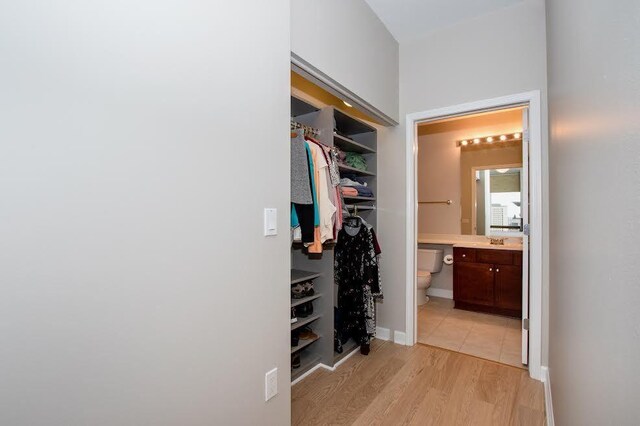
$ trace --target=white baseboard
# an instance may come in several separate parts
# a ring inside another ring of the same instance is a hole
[[[339,366],[345,362],[351,357],[360,351],[360,347],[358,346],[348,354],[339,361],[332,367],[329,366],[322,363],[319,363],[303,374],[291,382],[291,387],[292,386],[298,383],[318,369],[322,368],[332,372],[336,370]]]
[[[449,299],[453,299],[453,290],[442,289],[436,288],[428,288],[427,291],[427,295],[437,297]]]
[[[376,328],[376,333],[375,338],[382,340],[387,341],[391,340],[391,330],[387,328],[377,327]]]
[[[542,380],[544,385],[545,403],[546,418],[547,422],[547,426],[554,426],[554,417],[552,399],[550,379],[550,375],[548,367],[542,365],[541,370],[542,376]]]
[[[398,331],[394,331],[394,340],[393,338],[394,343],[402,345],[406,345],[406,336],[405,332]]]

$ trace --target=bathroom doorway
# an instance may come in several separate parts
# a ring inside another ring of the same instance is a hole
[[[527,369],[532,377],[540,379],[541,332],[541,146],[539,92],[522,94],[408,115],[407,143],[413,148],[408,154],[408,251],[416,254],[407,261],[407,341],[428,344]],[[424,184],[424,169],[429,169],[430,188]],[[420,306],[416,303],[423,298],[423,291],[429,300]],[[535,330],[533,341],[529,339],[529,329]],[[427,151],[422,144],[433,143]],[[529,236],[530,223],[535,231]]]

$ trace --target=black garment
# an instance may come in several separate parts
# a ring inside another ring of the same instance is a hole
[[[314,243],[314,204],[298,204],[294,203],[293,205],[295,209],[298,218],[298,222],[300,226],[301,232],[301,241],[304,243]]]
[[[350,219],[345,222],[343,229],[339,232],[338,239],[335,249],[335,282],[338,287],[338,306],[341,322],[338,334],[343,342],[352,337],[359,345],[367,345],[375,332],[373,294],[381,295],[378,272],[378,263],[375,253],[372,234],[368,228],[358,219],[356,226],[350,226]]]

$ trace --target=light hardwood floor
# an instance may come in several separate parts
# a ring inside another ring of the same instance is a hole
[[[332,373],[321,368],[292,388],[292,425],[299,425],[471,425],[545,425],[543,384],[529,378],[526,371],[467,355],[420,344],[410,347],[374,340],[370,356],[354,355]]]

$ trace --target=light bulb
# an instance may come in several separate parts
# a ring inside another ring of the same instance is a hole
[[[460,142],[462,146],[466,146],[468,145],[468,141],[467,140],[463,140]]]
[[[474,140],[473,138],[473,143],[476,144],[480,143],[480,139],[479,138],[475,138]]]
[[[505,135],[501,135],[499,139],[502,141],[503,141],[507,140],[507,136]]]
[[[520,139],[521,135],[521,133],[514,133],[514,139]]]
[[[491,143],[492,141],[493,143],[493,137],[488,137],[486,138],[487,142]]]
[[[343,100],[344,105],[346,105],[347,107],[351,107],[353,106],[349,103]]]

